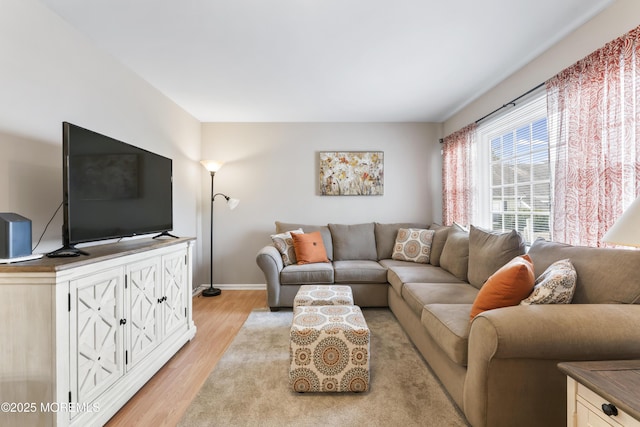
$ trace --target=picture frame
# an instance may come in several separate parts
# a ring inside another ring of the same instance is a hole
[[[327,151],[319,153],[319,183],[320,195],[327,196],[379,196],[384,194],[384,152],[380,151]]]

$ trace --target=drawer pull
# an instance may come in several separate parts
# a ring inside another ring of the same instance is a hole
[[[602,411],[608,416],[616,416],[618,415],[618,411],[615,405],[608,403],[604,403],[606,404],[602,404]]]

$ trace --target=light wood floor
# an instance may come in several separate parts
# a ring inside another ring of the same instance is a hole
[[[193,316],[197,329],[195,338],[184,346],[107,424],[108,427],[151,426],[156,427],[176,425],[212,370],[225,351],[252,310],[256,308],[266,308],[266,291],[238,291],[224,290],[220,296],[207,298],[198,296],[193,299]]]

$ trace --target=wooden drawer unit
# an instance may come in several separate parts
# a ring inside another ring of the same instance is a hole
[[[609,426],[618,427],[640,427],[640,361],[603,361],[601,362],[586,362],[564,363],[559,364],[560,370],[567,374],[567,426],[576,427],[605,427]]]

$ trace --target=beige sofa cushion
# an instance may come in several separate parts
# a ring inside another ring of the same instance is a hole
[[[575,246],[538,239],[533,244],[528,252],[533,261],[536,277],[540,276],[555,260],[570,259],[577,273],[577,279],[575,291],[572,301],[573,304],[596,304],[627,303],[640,304],[640,251],[628,249],[599,248]]]
[[[448,234],[451,227],[447,226],[443,226],[435,223],[430,226],[430,229],[435,231],[433,238],[431,249],[430,259],[430,263],[435,266],[440,266],[440,261],[442,252],[447,239]]]
[[[310,225],[295,223],[288,223],[277,221],[275,222],[276,228],[276,233],[283,233],[287,231],[295,230],[301,228],[304,233],[308,233],[318,231],[321,233],[324,245],[326,250],[327,256],[329,260],[333,260],[333,246],[332,242],[331,233],[328,226],[324,225]]]
[[[376,244],[374,230],[374,223],[365,223],[363,224],[355,224],[351,225],[341,224],[329,224],[333,245],[334,260],[342,261],[347,260],[368,260],[377,261]]]
[[[485,283],[487,279],[501,267],[517,256],[525,253],[525,243],[520,233],[515,230],[506,233],[489,231],[471,225],[469,235],[469,247],[468,280],[472,285],[479,289]]]
[[[303,233],[303,229],[297,229],[278,234],[270,235],[274,246],[280,253],[283,261],[283,265],[286,266],[297,263],[293,241],[290,233]]]
[[[390,267],[387,273],[387,280],[398,294],[401,295],[402,288],[405,283],[465,283],[457,278],[452,274],[441,268],[428,265],[411,263],[415,266],[394,266]]]
[[[282,285],[291,284],[311,284],[334,283],[334,270],[332,264],[328,263],[310,263],[312,264],[291,265],[284,267],[280,274],[280,280]]]
[[[463,281],[467,281],[468,273],[469,245],[469,233],[458,226],[454,224],[449,231],[442,253],[440,260],[440,266],[451,273],[459,279]]]
[[[376,222],[374,225],[375,240],[378,260],[389,259],[391,258],[397,234],[400,228],[428,228],[427,224],[415,223],[391,223],[385,224]]]
[[[421,315],[421,323],[439,346],[452,361],[461,366],[467,366],[468,354],[468,342],[470,326],[469,317],[471,309],[471,304],[428,304],[424,308]]]
[[[334,271],[334,279],[335,283],[387,283],[387,269],[375,261],[365,260],[353,260],[351,261],[333,261]]]
[[[477,289],[465,283],[405,283],[402,289],[402,297],[417,317],[421,316],[423,307],[428,304],[442,303],[445,304],[466,304],[473,303],[478,292]]]

